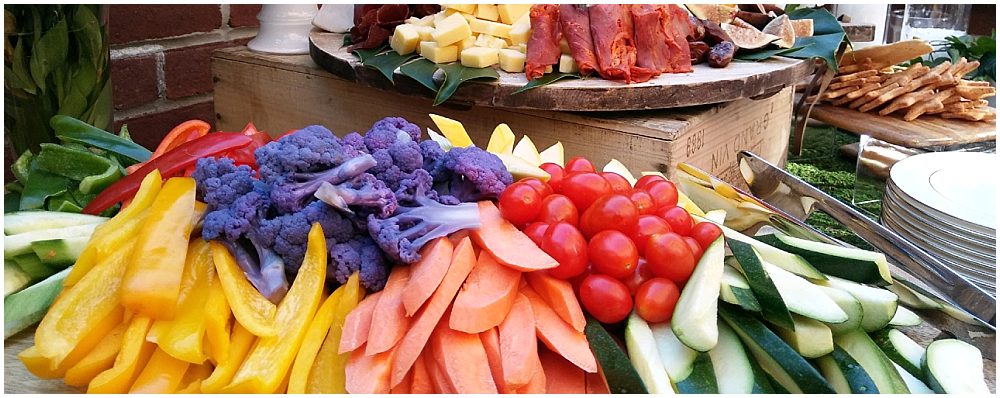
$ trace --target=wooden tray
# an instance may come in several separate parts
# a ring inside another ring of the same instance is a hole
[[[894,114],[883,116],[870,112],[862,112],[852,109],[824,104],[817,104],[812,111],[809,117],[857,134],[866,134],[883,141],[910,148],[945,147],[991,141],[996,139],[996,124],[991,122],[979,122],[956,119],[946,119],[931,115],[925,115],[913,121],[904,121],[901,116]]]
[[[617,111],[659,109],[719,103],[774,93],[787,86],[792,86],[810,73],[813,67],[811,62],[786,58],[776,58],[760,62],[734,62],[725,68],[712,68],[703,64],[694,66],[694,73],[665,74],[648,82],[628,85],[623,83],[596,78],[564,81],[518,94],[512,93],[527,83],[523,73],[508,73],[499,70],[500,78],[498,82],[467,84],[459,88],[449,101],[479,106],[565,111]],[[396,72],[395,86],[376,70],[362,66],[356,56],[343,47],[343,34],[314,32],[310,36],[310,54],[315,62],[338,77],[383,89],[396,90],[409,95],[432,96],[431,91],[411,79]]]

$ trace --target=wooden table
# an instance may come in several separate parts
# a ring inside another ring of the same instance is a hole
[[[824,104],[816,104],[809,117],[856,134],[866,134],[883,141],[909,148],[932,148],[949,147],[995,141],[997,127],[995,123],[979,122],[954,119],[946,119],[931,115],[925,115],[913,121],[904,121],[900,115],[892,114],[884,117],[872,112],[862,112],[852,109]]]

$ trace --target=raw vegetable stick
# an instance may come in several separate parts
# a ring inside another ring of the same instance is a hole
[[[530,365],[531,366],[526,368],[531,375],[530,382],[516,392],[519,394],[542,394],[546,393],[546,386],[547,382],[544,370],[540,361],[539,357],[535,354]]]
[[[278,332],[274,320],[277,307],[263,296],[251,284],[243,274],[232,255],[226,247],[217,242],[210,242],[214,265],[227,301],[237,321],[249,331],[260,337],[273,336]]]
[[[451,314],[449,324],[451,329],[468,333],[478,333],[486,331],[499,325],[507,315],[517,294],[517,290],[520,280],[521,272],[500,264],[486,251],[482,251],[479,255],[476,267],[472,271],[452,304]]]
[[[338,353],[342,354],[350,352],[358,349],[367,342],[369,335],[373,315],[375,307],[383,291],[379,291],[368,296],[359,303],[347,316],[344,323],[341,335]]]
[[[205,342],[209,357],[217,364],[226,360],[229,352],[231,330],[234,325],[232,312],[227,301],[222,287],[217,275],[209,288],[209,297],[205,304],[206,319]]]
[[[412,394],[428,394],[435,393],[434,386],[424,359],[424,353],[421,354],[414,363],[412,370],[413,376],[410,392]]]
[[[537,335],[548,347],[585,371],[592,373],[597,372],[597,364],[585,335],[575,330],[561,319],[536,292],[529,288],[525,288],[520,292],[529,299],[535,321]]]
[[[401,297],[409,279],[409,267],[404,266],[394,268],[391,273],[373,312],[373,316],[366,347],[366,355],[372,355],[387,351],[396,345],[406,332],[409,325],[410,319],[406,316]]]
[[[229,351],[226,357],[226,360],[219,363],[208,378],[202,382],[202,392],[212,394],[220,392],[222,388],[229,384],[238,369],[249,352],[257,337],[236,321],[233,326],[230,340]]]
[[[530,272],[523,275],[533,290],[540,295],[559,316],[576,330],[582,333],[586,325],[586,320],[579,302],[577,299],[572,286],[568,281],[556,278],[545,272]]]
[[[510,311],[499,328],[500,350],[502,354],[502,368],[507,370],[504,373],[504,383],[509,388],[515,390],[522,388],[530,383],[535,371],[534,363],[538,361],[537,339],[534,327],[534,318],[528,298],[519,292]]]
[[[76,364],[68,369],[64,377],[64,382],[68,385],[78,387],[86,386],[95,377],[100,373],[112,366],[119,350],[120,350],[124,333],[129,324],[128,318],[104,336],[97,346]]]
[[[205,379],[209,377],[213,371],[213,367],[210,362],[206,361],[205,363],[199,364],[191,364],[188,368],[181,380],[177,390],[174,392],[177,394],[192,394],[201,393],[201,386]]]
[[[433,241],[422,250],[421,260],[411,266],[411,274],[405,290],[403,292],[402,300],[407,316],[413,316],[424,304],[441,282],[447,272],[454,249],[454,246],[449,238],[442,237]]]
[[[333,320],[315,360],[312,367],[306,388],[306,393],[346,394],[345,383],[345,365],[349,358],[349,354],[339,354],[338,352],[346,316],[355,308],[364,296],[364,291],[360,284],[360,277],[359,272],[355,272],[348,278],[347,282],[336,290],[344,290],[336,306]]]
[[[465,238],[456,247],[450,267],[444,279],[423,310],[415,316],[410,329],[399,343],[396,356],[393,360],[392,370],[391,385],[397,385],[413,365],[416,359],[427,344],[428,339],[455,296],[464,281],[475,265],[476,260],[470,239]]]
[[[156,349],[130,389],[128,393],[153,394],[167,394],[175,391],[188,368],[190,363],[175,358],[161,349]]]
[[[89,355],[102,340],[104,336],[121,324],[124,316],[124,309],[119,307],[99,322],[91,326],[81,340],[55,369],[51,368],[52,363],[49,359],[38,355],[38,350],[33,347],[18,355],[28,370],[37,376],[44,379],[54,379],[64,377],[67,371]]]
[[[310,323],[305,336],[293,363],[287,391],[290,394],[305,394],[306,386],[313,363],[333,320],[334,312],[344,290],[337,289],[323,303]]]
[[[486,352],[478,335],[456,331],[449,328],[445,320],[441,320],[431,338],[431,344],[437,354],[438,364],[442,369],[443,373],[458,394],[497,394],[497,388],[493,381]]]
[[[497,207],[490,201],[481,201],[479,204],[481,227],[473,231],[472,236],[478,246],[491,253],[500,263],[523,272],[535,271],[553,268],[559,265],[557,261],[543,251],[529,238],[512,224],[504,219]]]
[[[396,347],[388,351],[373,355],[367,355],[366,350],[362,347],[351,352],[349,360],[345,369],[346,389],[350,394],[388,394],[390,391],[389,376]]]
[[[390,389],[390,394],[410,394],[412,386],[413,378],[413,371],[411,368],[411,371],[407,373],[406,377],[404,377],[403,381],[396,386]]]
[[[151,318],[136,315],[132,317],[123,337],[122,347],[118,354],[112,367],[96,376],[88,386],[87,393],[101,394],[122,393],[128,392],[138,374],[148,361],[156,347],[155,345],[146,341],[145,336],[149,329],[152,322]]]
[[[610,394],[610,390],[603,372],[599,365],[599,369],[598,373],[585,373],[586,393],[589,394]]]
[[[428,371],[436,393],[443,394],[456,394],[455,390],[445,375],[440,364],[443,363],[443,359],[437,351],[433,349],[433,344],[427,344],[427,348],[425,349],[425,353],[422,357]]]
[[[499,335],[497,328],[491,328],[483,332],[479,333],[479,337],[483,346],[486,350],[487,360],[494,383],[499,393],[506,394],[511,392],[506,386],[504,380],[502,364],[502,356],[500,348]]]
[[[582,371],[559,355],[548,350],[540,350],[539,357],[546,376],[546,394],[586,394],[586,373]]]

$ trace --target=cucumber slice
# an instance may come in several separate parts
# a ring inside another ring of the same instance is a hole
[[[793,318],[795,325],[794,330],[776,326],[774,331],[787,343],[801,355],[807,358],[817,358],[831,353],[834,349],[832,332],[824,323],[797,314],[793,314]]]
[[[610,392],[621,394],[648,394],[647,390],[635,369],[631,364],[627,355],[600,323],[592,317],[588,317],[585,329],[585,334],[606,381]]]
[[[771,376],[777,385],[772,384],[775,390],[779,390],[779,386],[783,389],[793,393],[834,393],[833,389],[816,369],[807,361],[756,318],[734,306],[723,302],[719,307],[719,315],[734,331],[753,355],[763,370]]]
[[[903,306],[898,306],[896,312],[890,320],[889,323],[890,326],[917,326],[924,321],[915,313]]]
[[[717,309],[720,292],[722,275],[724,271],[724,243],[721,236],[708,246],[697,264],[691,276],[680,295],[672,317],[671,324],[673,330],[679,340],[689,347],[698,351],[705,352],[711,349],[716,345],[718,338],[717,323],[718,325]]]
[[[836,288],[848,292],[858,300],[863,309],[862,326],[866,332],[872,332],[886,327],[894,315],[898,307],[898,296],[887,290],[868,286],[831,276],[827,281],[817,282],[821,285]]]
[[[860,302],[851,294],[842,290],[837,289],[824,286],[818,286],[823,293],[837,304],[848,316],[848,320],[842,323],[829,323],[827,324],[834,336],[850,331],[862,329],[863,312],[863,308]]]
[[[729,240],[736,240],[752,246],[757,250],[761,258],[786,270],[811,280],[825,280],[826,276],[810,264],[803,257],[779,249],[727,227],[722,223],[706,219],[702,217],[692,216],[697,221],[708,221],[716,223],[722,230],[725,237]]]
[[[691,371],[687,377],[675,383],[676,388],[678,393],[687,394],[718,394],[718,388],[712,358],[708,352],[698,352],[696,357],[692,365]]]
[[[737,335],[724,321],[719,320],[719,341],[715,348],[709,352],[711,358],[719,394],[746,394],[771,392],[771,386],[760,370],[755,371],[755,365],[744,348]]]
[[[41,320],[56,297],[62,290],[64,280],[72,268],[70,267],[35,284],[23,290],[4,298],[4,313],[5,339]]]
[[[927,386],[924,382],[908,372],[897,364],[893,363],[909,389],[911,394],[935,394],[934,390]]]
[[[838,394],[877,394],[879,390],[874,382],[864,369],[858,362],[840,347],[834,346],[834,350],[830,354],[816,359],[816,362],[819,367],[821,372],[831,384]]]
[[[98,224],[107,220],[107,218],[93,215],[47,211],[22,211],[4,214],[4,235],[13,235],[40,230],[49,230],[81,225]]]
[[[893,280],[890,274],[887,260],[884,254],[870,251],[802,239],[779,233],[757,236],[755,238],[779,249],[801,256],[813,266],[825,274],[839,277],[857,282],[884,285],[891,285]]]
[[[73,237],[75,238],[57,239],[37,241],[31,243],[31,249],[45,265],[60,267],[68,266],[74,263],[87,245],[90,240],[90,237]]]
[[[17,264],[10,260],[4,259],[4,267],[5,297],[22,289],[29,285],[33,278],[22,270]]]
[[[675,384],[679,381],[687,378],[692,370],[692,366],[699,352],[688,347],[679,341],[673,331],[669,322],[662,322],[650,325],[651,332],[655,341],[658,354],[662,364],[670,380]]]
[[[764,269],[770,276],[782,299],[786,304],[789,311],[817,320],[828,323],[841,323],[848,320],[847,314],[832,300],[820,291],[817,286],[805,279],[774,265],[763,262]]]
[[[21,270],[35,281],[44,279],[56,273],[58,270],[48,266],[41,261],[34,253],[22,254],[11,259],[15,263],[19,266]]]
[[[675,392],[660,359],[655,340],[649,325],[634,312],[628,317],[625,333],[626,346],[631,362],[649,393],[656,394],[674,394]]]
[[[834,343],[840,347],[861,365],[876,384],[880,393],[891,394],[904,394],[909,393],[905,383],[889,358],[867,334],[859,329],[836,336]]]
[[[953,339],[933,341],[927,348],[922,365],[923,373],[928,377],[928,385],[937,393],[988,395],[990,391],[984,379],[982,354],[978,348],[962,341]]]
[[[37,230],[4,237],[4,257],[8,258],[27,253],[31,253],[31,242],[43,240],[60,239],[79,237],[89,237],[93,232],[98,224],[89,224],[85,225],[79,225],[55,229]]]
[[[769,275],[765,270],[756,250],[749,244],[733,239],[727,238],[727,243],[736,260],[733,265],[744,274],[753,293],[760,305],[762,316],[772,323],[789,328],[794,328],[794,322],[784,300]]]
[[[746,279],[737,269],[727,265],[724,269],[721,285],[720,294],[720,299],[731,304],[738,305],[742,308],[749,311],[760,312],[761,308]]]
[[[873,340],[886,355],[894,362],[899,365],[912,375],[922,375],[921,364],[926,351],[924,348],[900,331],[892,328],[888,328],[875,332],[872,336]]]

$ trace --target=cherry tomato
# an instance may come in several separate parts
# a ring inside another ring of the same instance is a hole
[[[617,193],[625,194],[627,195],[632,188],[627,179],[619,174],[611,172],[601,172],[600,175],[606,180],[607,180],[611,187],[611,191]]]
[[[658,216],[654,215],[640,215],[637,221],[636,227],[630,235],[637,248],[640,255],[644,255],[645,247],[649,236],[659,233],[671,232],[672,230],[668,223]]]
[[[580,287],[580,296],[583,307],[600,322],[607,323],[616,323],[625,319],[631,311],[633,302],[628,289],[621,281],[605,275],[593,274],[583,280]]]
[[[635,294],[635,309],[637,314],[648,322],[653,323],[663,322],[671,319],[677,300],[679,299],[680,291],[675,283],[669,279],[659,277],[646,280],[637,290]]]
[[[673,232],[686,236],[690,235],[694,223],[689,213],[684,209],[680,207],[670,207],[672,208],[661,209],[656,213],[667,222],[671,227]]]
[[[535,222],[528,225],[522,232],[529,237],[535,244],[540,246],[544,240],[544,236],[550,224],[543,222]]]
[[[636,269],[631,276],[623,281],[630,290],[631,294],[635,294],[639,286],[646,281],[654,277],[647,262],[644,258],[640,258],[637,265]]]
[[[646,191],[642,189],[632,189],[629,193],[629,197],[636,206],[640,214],[653,214],[656,210],[655,204],[651,195]]]
[[[688,246],[691,251],[693,256],[696,264],[700,259],[704,252],[704,249],[700,245],[697,240],[693,238],[688,236],[684,236],[683,238],[685,242]]]
[[[565,170],[567,174],[573,172],[595,172],[596,170],[594,166],[590,161],[585,158],[581,157],[574,157],[565,163]]]
[[[564,177],[566,173],[562,167],[557,164],[553,163],[544,163],[538,167],[550,174],[550,178],[547,182],[552,188],[556,193],[560,192],[559,186],[561,185],[561,181]]]
[[[535,221],[539,221],[548,224],[559,222],[566,222],[576,226],[579,221],[579,214],[577,208],[569,198],[563,195],[557,194],[546,196],[542,201],[540,210]]]
[[[587,243],[583,236],[575,226],[565,222],[560,222],[550,225],[546,230],[541,249],[558,261],[560,265],[549,270],[550,275],[562,279],[569,279],[584,272],[588,263]]]
[[[665,181],[654,181],[643,187],[652,197],[655,205],[658,209],[674,207],[677,206],[678,199],[678,195],[676,187],[672,182],[664,180]]]
[[[554,192],[551,186],[537,178],[533,177],[530,177],[519,180],[517,183],[527,184],[533,187],[538,191],[542,198],[544,198],[554,193]]]
[[[672,232],[656,234],[649,237],[645,250],[645,256],[653,272],[656,276],[668,278],[680,285],[687,281],[694,269],[695,261],[692,252],[680,235]]]
[[[607,230],[598,233],[591,238],[588,244],[588,256],[591,262],[594,272],[604,274],[619,279],[625,278],[633,274],[638,263],[639,253],[633,241],[623,233],[615,230]]]
[[[598,198],[581,216],[580,221],[581,232],[587,237],[591,237],[602,231],[609,230],[616,230],[626,234],[631,232],[635,229],[639,215],[635,206],[627,196],[619,194],[611,193]]]
[[[607,181],[597,173],[589,172],[578,172],[567,175],[562,181],[560,193],[570,198],[576,206],[581,212],[586,210],[595,200],[611,191],[611,186]]]
[[[498,206],[503,217],[515,225],[519,227],[523,226],[535,220],[542,207],[542,196],[533,186],[523,183],[516,183],[507,187],[501,194],[498,200]]]
[[[715,224],[711,222],[702,222],[695,224],[691,231],[690,236],[697,241],[703,250],[707,249],[709,245],[722,235],[722,230]]]
[[[667,181],[663,176],[653,174],[655,175],[646,175],[639,178],[634,186],[634,188],[640,189],[643,188],[650,183],[657,181]]]

